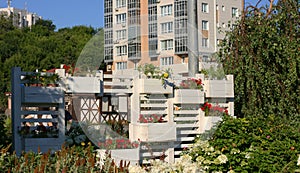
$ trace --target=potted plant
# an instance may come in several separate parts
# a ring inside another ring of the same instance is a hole
[[[176,140],[176,125],[174,122],[170,122],[164,121],[161,115],[152,114],[150,115],[141,115],[140,114],[138,123],[130,123],[129,128],[129,136],[131,140],[140,140],[144,142],[150,142],[169,141]]]
[[[200,114],[200,118],[199,123],[200,121],[199,131],[203,133],[204,132],[207,130],[209,130],[216,125],[221,121],[223,116],[227,116],[228,114],[228,110],[225,108],[223,108],[218,105],[212,105],[211,103],[205,102],[201,108],[202,112],[202,114]]]
[[[174,87],[176,88],[174,94],[174,102],[177,103],[193,103],[197,104],[204,103],[204,96],[202,79],[200,78],[187,78],[189,79],[182,80],[179,86]]]

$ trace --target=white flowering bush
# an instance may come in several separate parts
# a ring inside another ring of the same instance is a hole
[[[151,166],[149,166],[145,168],[143,168],[139,166],[130,166],[129,168],[129,172],[134,173],[147,173],[145,172],[154,173],[195,173],[202,172],[198,164],[197,163],[192,161],[192,157],[188,155],[184,155],[182,156],[181,156],[179,160],[178,160],[174,163],[169,163],[159,160],[151,160]]]

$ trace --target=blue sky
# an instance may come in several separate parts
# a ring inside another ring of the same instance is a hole
[[[11,5],[13,7],[19,8],[23,8],[27,7],[30,12],[34,12],[43,17],[43,19],[47,19],[52,20],[55,25],[59,28],[70,27],[78,25],[93,26],[91,27],[97,28],[102,27],[104,19],[103,18],[103,0],[12,0]],[[7,7],[7,0],[0,0],[0,7]],[[257,0],[246,0],[246,3],[256,4]],[[263,2],[268,0],[262,0]]]

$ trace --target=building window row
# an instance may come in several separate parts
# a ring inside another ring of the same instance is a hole
[[[121,13],[123,14],[117,14],[116,17],[116,23],[118,24],[127,22],[126,21],[126,13]]]
[[[168,16],[173,14],[172,4],[170,5],[161,6],[161,16]]]
[[[127,62],[118,62],[116,63],[117,67],[117,70],[127,69]]]
[[[157,23],[152,23],[148,25],[148,29],[149,33],[148,38],[157,38]]]
[[[155,6],[150,6],[152,7],[148,7],[148,20],[151,21],[156,21],[157,19],[157,7]]]
[[[187,52],[187,44],[188,44],[187,40],[187,36],[182,36],[184,37],[180,37],[176,38],[175,43],[175,51],[176,53],[180,53]]]
[[[104,4],[105,8],[104,9],[104,13],[112,13],[113,9],[113,5],[111,0],[105,0]]]
[[[117,40],[127,39],[126,38],[126,29],[121,29],[123,30],[117,30],[116,32]]]
[[[133,44],[129,44],[128,47],[128,58],[132,59],[133,58],[140,58],[141,56],[141,45],[140,43],[137,43]]]
[[[162,23],[161,26],[161,32],[162,34],[167,33],[172,33],[173,31],[173,22],[165,22],[167,23]]]
[[[140,0],[128,0],[128,9],[139,8],[140,8]]]
[[[161,48],[162,52],[164,50],[173,50],[173,40],[171,39],[167,39],[169,40],[162,40],[161,43]]]
[[[121,46],[118,46],[116,47],[117,51],[117,56],[127,55],[127,46],[125,45]]]
[[[113,38],[112,40],[113,36],[113,31],[111,30],[107,31],[105,31],[104,36],[105,44],[113,44]]]
[[[176,35],[183,34],[187,34],[187,18],[183,18],[185,19],[176,19],[175,22],[175,33]]]
[[[106,61],[113,61],[113,46],[108,46],[110,47],[105,47],[104,52],[105,52],[104,59]]]
[[[111,15],[105,15],[104,18],[104,27],[107,28],[112,28],[113,26],[113,16]]]
[[[119,8],[126,7],[126,0],[116,0],[116,8]]]
[[[162,57],[160,60],[160,65],[163,66],[170,65],[174,64],[174,57],[172,56],[168,57]]]
[[[140,10],[135,9],[133,10],[129,10],[128,12],[128,16],[129,24],[140,24]]]
[[[183,0],[179,1],[175,1],[175,6],[174,13],[175,17],[178,17],[187,16],[187,0]]]

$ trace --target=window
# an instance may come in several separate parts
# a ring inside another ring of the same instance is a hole
[[[209,62],[209,57],[207,55],[203,55],[202,60],[202,62]]]
[[[169,40],[165,40],[161,41],[161,50],[173,50],[173,40],[171,39]]]
[[[122,29],[124,30],[117,30],[116,33],[117,37],[117,40],[121,40],[126,38],[126,29]]]
[[[116,8],[126,7],[126,0],[116,0]]]
[[[127,53],[127,46],[125,45],[121,46],[117,46],[116,49],[117,47],[117,56],[120,56],[128,54]]]
[[[127,62],[117,62],[117,70],[127,69]]]
[[[111,15],[105,15],[104,18],[104,24],[105,28],[112,28],[113,26],[113,16]]]
[[[175,35],[184,34],[188,33],[187,32],[187,18],[183,19],[176,19],[175,22]]]
[[[202,30],[208,30],[208,21],[204,21],[203,19],[202,24]]]
[[[223,4],[222,9],[222,11],[225,11],[225,6]]]
[[[150,6],[152,7],[148,7],[148,20],[151,21],[156,21],[157,19],[157,6]]]
[[[206,3],[202,3],[202,12],[204,13],[208,13],[208,4]]]
[[[126,22],[126,13],[124,13],[116,15],[116,20],[117,24],[124,23]]]
[[[112,40],[113,36],[113,31],[112,30],[108,30],[104,32],[104,38],[105,44],[113,44],[113,38]]]
[[[161,6],[161,16],[165,16],[172,15],[172,5],[164,5],[166,6]]]
[[[134,44],[129,44],[128,47],[128,59],[139,59],[141,56],[141,44],[139,43],[132,43]]]
[[[208,38],[202,38],[202,47],[206,47],[207,49],[208,45]]]
[[[148,25],[149,34],[148,37],[151,38],[156,38],[157,36],[157,23],[152,23]]]
[[[174,16],[177,17],[187,16],[187,0],[179,0],[181,1],[176,1],[174,2],[175,4]]]
[[[176,37],[175,42],[175,52],[178,53],[186,53],[188,51],[187,46],[188,42],[187,41],[187,36],[183,36],[181,37]]]
[[[174,59],[173,56],[169,56],[171,57],[162,57],[160,60],[160,65],[163,66],[168,65],[172,65],[174,63]]]
[[[173,22],[165,22],[167,23],[162,23],[161,26],[161,31],[162,35],[164,33],[172,33],[173,31]]]
[[[232,17],[238,17],[239,13],[238,15],[238,9],[236,8],[232,8]]]

